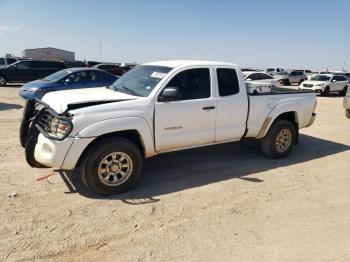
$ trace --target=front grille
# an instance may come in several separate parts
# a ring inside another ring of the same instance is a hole
[[[51,127],[51,123],[54,116],[49,110],[44,109],[43,111],[39,112],[39,114],[36,119],[36,123],[42,130],[43,131],[48,134],[52,132]]]
[[[303,84],[303,87],[313,87],[313,84]]]

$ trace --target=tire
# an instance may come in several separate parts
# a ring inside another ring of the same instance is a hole
[[[342,96],[346,96],[347,90],[348,90],[348,86],[345,86],[341,92],[339,94]]]
[[[350,119],[350,109],[346,109],[345,112],[346,117]]]
[[[290,83],[289,79],[285,79],[284,81],[284,85],[287,85],[285,86],[290,85]]]
[[[299,85],[301,85],[302,82],[306,80],[303,79],[302,78],[298,84]]]
[[[0,86],[6,86],[7,81],[5,77],[1,76],[0,77]]]
[[[292,122],[285,120],[277,119],[271,126],[268,132],[265,136],[261,141],[261,148],[263,152],[267,157],[275,159],[283,158],[287,156],[290,152],[292,148],[295,143],[296,137],[296,131],[295,127]],[[282,148],[283,143],[286,145]],[[289,141],[286,141],[287,137]],[[280,142],[278,144],[278,138]],[[288,134],[288,137],[286,135],[284,134]]]
[[[321,95],[324,96],[328,96],[330,93],[330,87],[328,86],[326,87],[325,87],[324,91],[321,91]]]
[[[41,164],[42,163],[37,162],[34,156],[35,147],[37,143],[39,132],[39,131],[35,130],[27,140],[25,144],[25,157],[27,162],[31,167],[36,168],[50,168],[46,166]]]
[[[143,163],[143,157],[138,147],[128,139],[116,137],[112,137],[103,139],[92,145],[82,161],[80,173],[83,182],[88,189],[99,195],[107,196],[122,193],[130,190],[140,176],[142,171]],[[128,167],[123,167],[120,165],[125,165]],[[121,175],[122,172],[126,175]]]

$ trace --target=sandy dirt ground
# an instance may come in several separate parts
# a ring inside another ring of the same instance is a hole
[[[91,194],[82,186],[77,173],[60,173],[40,181],[36,179],[50,173],[50,169],[32,169],[26,164],[23,150],[18,141],[18,131],[24,102],[18,98],[18,87],[0,87],[0,261],[309,261],[350,261],[350,120],[345,117],[341,97],[335,96],[326,98],[318,97],[317,118],[313,126],[301,131],[300,142],[288,158],[281,160],[271,160],[264,157],[255,143],[241,142],[166,154],[146,161],[144,175],[134,189],[129,193],[107,198],[101,198]]]

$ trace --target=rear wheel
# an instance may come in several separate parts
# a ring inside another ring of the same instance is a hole
[[[0,86],[6,86],[6,82],[7,82],[5,78],[6,77],[0,76]]]
[[[142,171],[143,162],[143,158],[139,149],[134,143],[127,139],[114,137],[101,140],[92,146],[83,160],[81,167],[81,177],[84,183],[89,189],[97,194],[107,196],[122,193],[128,191],[135,183],[139,177]]]
[[[290,121],[278,119],[271,125],[270,129],[261,142],[261,147],[264,154],[269,157],[276,159],[286,157],[290,152],[295,142],[296,136],[296,130],[294,125]]]
[[[330,87],[328,86],[326,87],[325,88],[322,92],[321,90],[321,95],[324,96],[328,96],[330,93]]]
[[[284,81],[284,85],[290,85],[290,83],[289,79],[285,79]]]

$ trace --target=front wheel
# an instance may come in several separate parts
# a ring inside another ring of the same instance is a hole
[[[296,131],[295,126],[291,122],[286,120],[278,119],[271,125],[270,129],[261,142],[261,147],[264,154],[269,157],[276,159],[286,157],[290,152],[295,142],[296,136]]]
[[[81,177],[84,183],[89,189],[97,194],[107,196],[122,193],[128,191],[135,183],[139,177],[142,171],[143,162],[143,158],[139,149],[136,145],[129,140],[122,138],[118,138],[114,137],[101,140],[92,146],[83,160],[81,167]]]

